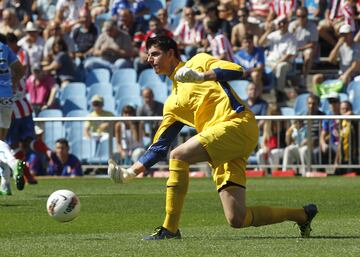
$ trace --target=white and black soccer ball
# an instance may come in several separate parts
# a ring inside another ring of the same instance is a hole
[[[81,205],[78,197],[73,191],[62,189],[64,190],[58,190],[52,193],[49,197],[47,201],[47,206],[46,204],[48,214],[54,219],[60,222],[67,222],[72,220],[76,218],[79,214]]]

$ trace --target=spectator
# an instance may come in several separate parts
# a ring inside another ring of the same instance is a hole
[[[147,39],[150,37],[153,37],[157,35],[165,35],[171,38],[173,37],[173,36],[172,32],[162,27],[162,23],[155,17],[152,17],[149,21],[149,31],[145,34],[144,39],[141,44],[141,46],[139,50],[139,58],[135,58],[134,65],[136,70],[139,75],[144,69],[151,68],[150,64],[146,61],[148,57],[145,44]]]
[[[336,167],[337,165],[344,165],[359,164],[359,122],[355,120],[341,120],[340,129],[340,137],[335,159],[335,175],[340,175],[348,173],[353,171],[353,168],[340,168]],[[353,115],[351,102],[347,101],[342,101],[340,104],[340,115]],[[355,169],[358,171],[360,169]]]
[[[23,26],[19,21],[13,8],[5,8],[2,12],[2,19],[0,23],[0,34],[1,34],[5,35],[9,33],[14,33],[18,38],[22,37],[24,33],[23,30]]]
[[[320,1],[314,0],[303,0],[300,2],[302,2],[301,6],[306,7],[308,10],[308,17],[310,20],[318,22],[320,20],[324,18],[327,2],[326,0],[318,0]]]
[[[84,135],[86,138],[90,138],[94,137],[100,140],[107,139],[109,138],[109,130],[112,129],[109,122],[95,121],[87,121],[85,122],[84,131]],[[92,112],[87,116],[90,117],[111,117],[115,115],[111,112],[107,111],[103,109],[104,105],[104,99],[102,96],[98,95],[94,95],[91,100],[91,103],[93,108],[93,112]]]
[[[168,18],[168,13],[166,8],[162,8],[157,11],[156,16],[160,22],[162,27],[163,27],[163,28],[168,30],[169,29]]]
[[[29,94],[29,98],[32,108],[36,115],[38,115],[40,111],[49,108],[53,108],[55,103],[55,98],[57,89],[54,78],[49,74],[43,71],[40,65],[36,64],[32,66],[32,73],[26,81],[26,90]]]
[[[229,22],[231,27],[234,27],[239,21],[235,11],[235,7],[232,2],[228,2],[224,3],[220,3],[217,8],[218,10],[220,20],[221,19],[226,20]]]
[[[139,122],[135,121],[126,121],[124,122],[117,122],[115,125],[115,133],[116,143],[117,149],[120,154],[121,160],[124,165],[130,165],[136,162],[145,151],[143,147],[142,141],[139,132]],[[122,116],[128,117],[129,116],[136,116],[136,110],[131,106],[128,105],[123,108],[122,112]]]
[[[110,0],[85,0],[85,5],[88,10],[92,12],[90,14],[94,21],[96,18],[99,14],[105,13],[108,11],[110,3]],[[80,15],[81,17],[81,14]]]
[[[58,83],[63,88],[70,82],[74,81],[75,77],[75,72],[76,68],[74,63],[68,52],[67,46],[65,42],[62,38],[56,38],[53,45],[52,50],[54,56],[53,60],[50,64],[43,66],[43,70],[47,72],[54,72],[56,75],[56,79]]]
[[[15,157],[26,162],[26,167],[24,170],[24,175],[29,184],[37,184],[37,179],[36,181],[35,177],[38,176],[46,175],[46,170],[41,158],[37,153],[32,150],[31,145],[31,141],[35,138],[28,138],[25,140],[20,141],[18,147],[15,151],[16,152]],[[34,130],[34,127],[31,129]]]
[[[261,148],[257,151],[256,156],[257,162],[260,167],[266,165],[271,165],[271,169],[275,169],[279,166],[281,158],[282,157],[285,145],[285,136],[286,132],[285,125],[283,122],[275,120],[266,120],[264,124],[264,129],[260,147]],[[278,105],[274,104],[269,104],[267,115],[281,115],[280,109]]]
[[[300,172],[304,177],[305,173],[306,167],[305,165],[310,163],[307,153],[307,148],[306,146],[307,142],[306,137],[307,139],[307,130],[302,120],[295,120],[291,126],[287,129],[286,134],[285,140],[287,145],[284,150],[283,157],[282,167],[282,171],[287,171],[290,165],[297,163],[301,164]]]
[[[79,16],[80,25],[74,28],[71,33],[70,38],[75,42],[75,47],[76,57],[82,59],[87,56],[92,55],[94,45],[96,41],[98,35],[98,31],[95,25],[92,21],[90,12],[83,8],[80,12],[80,18]]]
[[[197,53],[197,49],[200,47],[201,43],[204,38],[204,28],[202,22],[196,21],[195,16],[194,10],[186,6],[183,10],[183,18],[177,27],[174,32],[174,36],[178,43],[179,48],[184,51],[187,58],[191,58],[193,56]]]
[[[339,58],[340,70],[341,74],[339,78],[345,85],[352,80],[356,76],[360,75],[360,43],[354,43],[354,38],[351,29],[350,25],[345,24],[340,27],[339,34],[340,32],[340,38],[335,46],[331,52],[329,56],[329,61],[333,63],[337,63],[337,59]]]
[[[241,45],[242,41],[247,35],[248,34],[252,34],[253,36],[253,41],[255,46],[256,46],[258,45],[258,41],[260,37],[264,32],[260,27],[258,24],[248,22],[249,15],[249,11],[247,8],[243,8],[238,10],[239,23],[233,27],[231,37],[231,42],[233,46],[233,50],[236,51],[240,50]]]
[[[284,94],[284,91],[286,83],[286,76],[289,71],[293,68],[293,59],[296,54],[296,40],[294,36],[288,32],[288,21],[285,15],[279,21],[278,26],[278,30],[273,31],[271,26],[268,27],[266,31],[262,36],[259,41],[259,45],[264,47],[269,45],[270,49],[268,55],[266,59],[266,65],[272,68],[273,71],[277,80],[276,87],[276,95],[278,103],[284,102],[286,98]]]
[[[33,1],[32,7],[32,11],[37,17],[37,21],[40,26],[44,28],[48,22],[55,19],[56,13],[56,5],[58,1],[59,0],[35,0],[37,1]]]
[[[272,0],[250,0],[248,1],[242,0],[242,2],[241,6],[243,7],[247,4],[250,11],[250,18],[254,21],[253,23],[263,24],[266,20],[268,16],[270,11],[270,7],[272,2]]]
[[[36,136],[34,140],[31,142],[30,146],[32,150],[33,151],[38,155],[42,163],[42,165],[46,171],[48,169],[49,159],[51,155],[51,150],[46,144],[43,139],[44,130],[40,127],[37,124],[35,127],[35,132]]]
[[[223,60],[234,62],[234,56],[231,44],[228,39],[224,34],[218,33],[219,28],[218,26],[218,22],[209,20],[206,25],[207,39],[210,49],[212,55],[216,58]]]
[[[43,56],[43,51],[45,43],[44,39],[39,35],[39,31],[37,25],[32,22],[28,22],[26,25],[26,35],[18,41],[18,45],[21,47],[28,53],[30,61],[30,65],[39,64],[41,63]]]
[[[245,101],[253,113],[257,116],[261,115],[263,116],[267,115],[268,108],[268,104],[261,96],[261,92],[256,85],[252,82],[251,81],[248,85],[247,90],[247,98]],[[264,120],[259,120],[258,123],[259,128],[261,133],[263,132]]]
[[[118,29],[116,23],[113,21],[106,21],[104,24],[104,32],[101,33],[95,43],[94,50],[93,52],[94,56],[86,59],[83,66],[87,69],[100,68],[106,68],[112,71],[112,70],[122,68],[132,67],[131,58],[135,56],[135,50],[132,45],[131,37],[124,31]]]
[[[59,0],[57,1],[56,10],[56,20],[63,28],[64,32],[69,33],[74,25],[77,24],[79,17],[79,11],[84,5],[84,0]]]
[[[220,33],[224,35],[230,40],[231,38],[232,28],[229,21],[222,19],[219,18],[219,13],[217,8],[217,4],[216,2],[212,2],[205,5],[205,14],[206,14],[202,21],[204,23],[202,24],[207,24],[208,20],[215,21],[218,23],[219,30],[219,34]]]
[[[44,46],[44,50],[43,54],[44,58],[44,62],[52,63],[53,59],[53,53],[52,49],[56,38],[61,38],[65,41],[68,51],[69,55],[74,58],[75,48],[75,44],[73,38],[70,37],[67,33],[63,33],[61,27],[59,23],[55,21],[50,21],[46,29],[46,42]]]
[[[320,37],[324,39],[332,47],[336,45],[340,27],[345,24],[349,24],[353,32],[355,30],[354,25],[353,17],[351,16],[354,11],[350,1],[336,0],[330,0],[327,8],[325,12],[325,18],[319,22],[318,29]]]
[[[55,151],[51,152],[50,157],[48,169],[48,174],[54,176],[54,175],[59,176],[71,176],[69,177],[82,176],[83,174],[81,164],[78,158],[74,155],[69,152],[69,143],[65,138],[61,138],[56,141],[55,147]]]
[[[291,21],[294,13],[296,9],[296,0],[273,0],[270,5],[270,11],[267,18],[265,26],[271,26],[270,22],[271,24],[273,21],[276,25],[277,24],[284,18],[282,17],[286,17],[288,21]]]
[[[136,19],[134,14],[130,9],[126,8],[119,9],[117,21],[119,29],[120,29],[128,33],[131,38],[133,42],[134,47],[139,48],[143,39],[143,37],[147,30],[147,24],[145,20],[143,19]]]
[[[311,163],[315,164],[319,164],[319,137],[321,129],[321,120],[305,120],[304,123],[307,131],[310,125],[310,133],[307,139],[303,144],[303,148],[305,158],[305,162],[311,159]],[[325,115],[325,113],[319,110],[320,99],[317,95],[310,93],[307,99],[307,111],[306,115]],[[311,152],[308,150],[311,149]]]
[[[163,114],[163,103],[159,102],[155,100],[154,99],[153,91],[149,88],[145,87],[146,88],[143,88],[141,93],[143,101],[143,105],[138,108],[137,112],[137,116],[162,116]],[[152,143],[153,139],[158,128],[161,122],[157,121],[141,121],[139,126],[139,130],[140,138],[142,138],[146,137],[150,139],[150,144]],[[149,144],[145,144],[146,146]]]
[[[116,15],[124,9],[127,9],[132,12],[135,16],[137,19],[137,17],[142,18],[143,15],[148,14],[150,13],[150,9],[146,6],[146,1],[142,0],[133,1],[131,0],[113,0],[113,2],[111,8],[111,15],[116,17]]]
[[[308,11],[306,7],[299,7],[296,11],[296,15],[297,19],[289,24],[289,31],[295,36],[297,43],[297,55],[302,57],[304,61],[302,68],[303,78],[303,86],[306,86],[307,76],[311,68],[313,62],[314,56],[319,38],[317,28],[315,23],[308,20]]]
[[[322,128],[320,136],[320,154],[317,155],[322,159],[317,161],[317,163],[326,164],[334,163],[334,161],[337,150],[339,143],[340,120],[322,120]],[[340,115],[340,99],[338,93],[332,93],[334,94],[329,94],[327,98],[330,106],[331,115]]]
[[[246,72],[243,76],[250,80],[252,80],[257,87],[260,94],[263,90],[264,71],[265,61],[265,57],[264,50],[260,47],[254,47],[253,35],[247,34],[241,39],[241,44],[242,48],[235,53],[235,62],[239,64],[244,68]]]
[[[27,24],[28,21],[32,20],[32,14],[31,5],[31,1],[15,0],[7,1],[7,2],[5,6],[6,8],[10,8],[14,9],[18,20],[24,25]]]
[[[344,24],[340,29],[340,38],[331,52],[329,56],[329,61],[335,64],[339,62],[340,66],[340,74],[341,74],[338,78],[338,82],[331,85],[327,85],[323,83],[326,79],[334,78],[331,76],[327,76],[323,74],[315,74],[312,80],[314,86],[319,94],[330,92],[339,92],[344,88],[342,87],[351,81],[356,77],[360,75],[360,43],[356,43],[351,32],[350,25]]]

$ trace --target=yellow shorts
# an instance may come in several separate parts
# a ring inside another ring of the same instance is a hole
[[[244,187],[246,186],[246,180],[245,171],[247,160],[250,155],[254,150],[258,142],[258,126],[252,113],[244,111],[239,117],[228,121],[217,124],[204,130],[195,136],[207,151],[211,159],[210,163],[213,168],[213,179],[218,190],[229,181]]]

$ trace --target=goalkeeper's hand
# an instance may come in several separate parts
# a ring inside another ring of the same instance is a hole
[[[183,66],[177,71],[174,77],[175,79],[176,80],[183,83],[192,82],[200,82],[200,83],[204,81],[204,78],[205,74],[200,72],[195,71],[185,66]]]

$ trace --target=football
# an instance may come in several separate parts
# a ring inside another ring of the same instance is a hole
[[[79,215],[80,209],[80,201],[77,195],[73,192],[69,190],[63,190],[58,190],[52,193],[49,197],[47,201],[47,206],[46,204],[48,214],[54,219],[60,222],[66,222],[70,221],[74,219]]]

